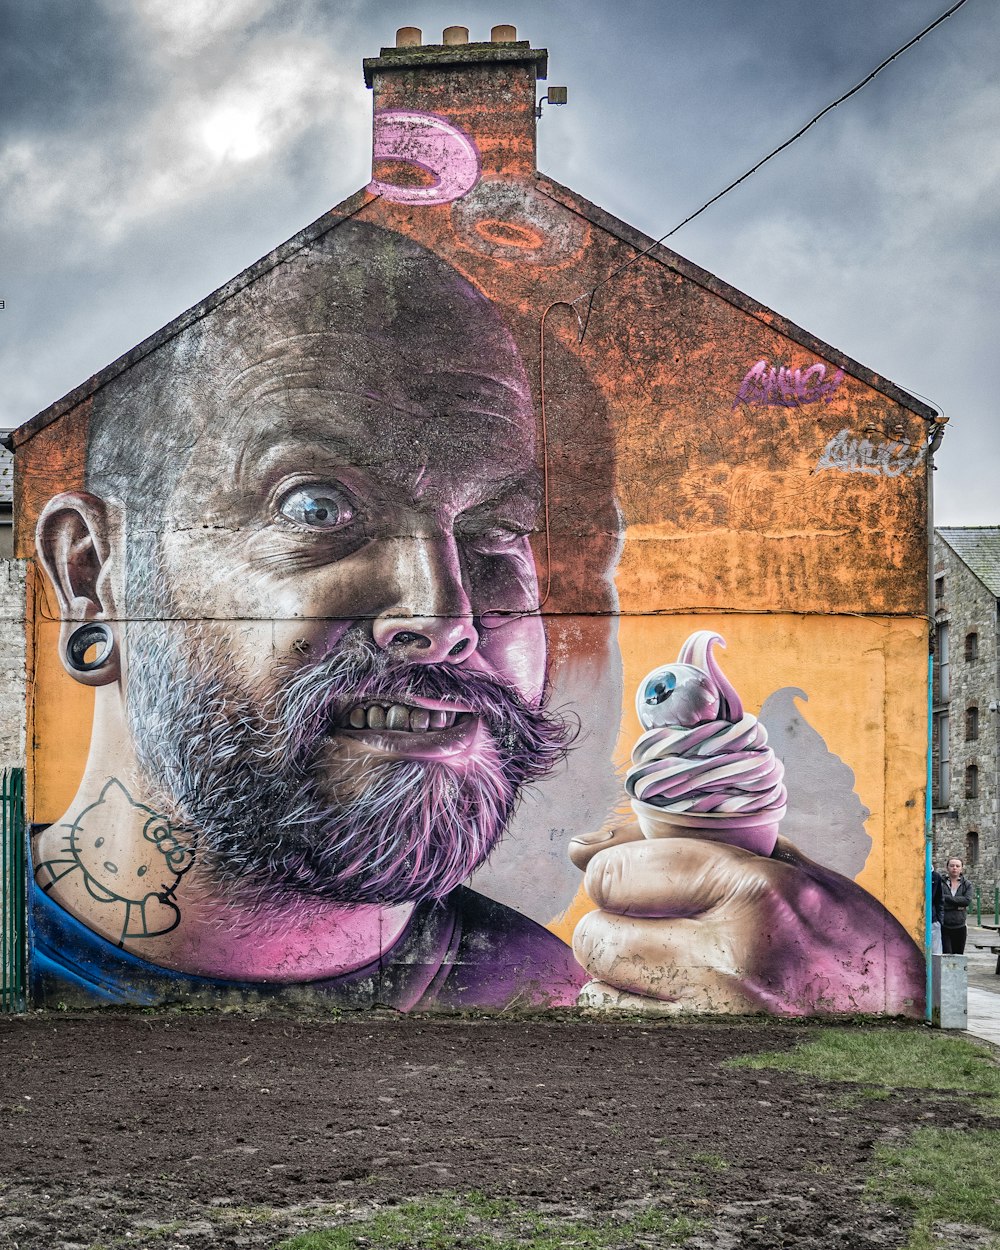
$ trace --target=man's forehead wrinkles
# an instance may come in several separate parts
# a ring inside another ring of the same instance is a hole
[[[416,337],[401,340],[374,332],[324,330],[289,335],[259,350],[254,358],[228,374],[225,390],[238,394],[256,389],[256,374],[279,385],[294,384],[295,379],[316,376],[332,389],[337,389],[337,377],[346,382],[345,389],[360,389],[383,382],[382,391],[412,390],[428,382],[440,384],[449,392],[470,384],[516,400],[530,409],[530,393],[523,372],[513,368],[510,358],[494,361],[482,344],[463,341],[441,345]],[[246,348],[234,344],[238,353],[246,360]]]
[[[242,397],[243,403],[238,407],[239,419],[247,425],[262,424],[270,430],[278,420],[292,421],[297,429],[309,423],[318,431],[339,419],[354,424],[360,419],[382,421],[391,416],[399,417],[400,429],[415,422],[421,422],[420,428],[445,420],[459,422],[481,417],[485,423],[500,424],[534,437],[534,415],[532,410],[514,408],[500,402],[506,395],[493,396],[480,393],[447,396],[435,394],[423,399],[404,396],[373,386],[359,386],[355,381],[339,385],[327,376],[295,379],[277,375],[269,375]],[[520,392],[512,389],[508,395],[519,396]],[[317,405],[323,405],[325,411],[317,412]]]
[[[356,391],[298,391],[286,405],[258,404],[231,418],[228,430],[212,424],[202,432],[202,457],[210,462],[228,459],[240,466],[271,456],[277,451],[305,453],[326,450],[348,457],[355,463],[368,462],[397,467],[411,477],[423,466],[426,472],[452,461],[476,466],[476,473],[492,477],[533,472],[537,462],[536,432],[507,414],[467,408],[461,414],[400,412]]]
[[[284,342],[276,350],[267,351],[229,374],[225,389],[236,394],[252,392],[261,382],[285,382],[294,386],[300,379],[335,389],[377,389],[385,394],[411,394],[428,386],[454,393],[481,390],[525,402],[528,398],[527,380],[510,372],[481,348],[475,354],[466,349],[435,348],[425,344],[394,341],[375,335],[328,334],[309,337],[297,345]]]
[[[278,440],[308,445],[367,448],[377,455],[386,455],[385,436],[390,436],[394,450],[410,447],[417,457],[433,457],[432,448],[450,444],[451,450],[460,451],[464,443],[472,453],[478,449],[485,461],[484,441],[498,445],[488,453],[491,459],[502,450],[502,459],[534,457],[536,439],[533,415],[468,401],[452,410],[396,402],[376,392],[326,386],[278,387],[256,395],[235,419],[233,441],[240,440],[252,453],[263,454]],[[419,458],[411,466],[419,468]]]

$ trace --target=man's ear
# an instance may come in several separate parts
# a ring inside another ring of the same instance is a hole
[[[112,551],[120,548],[119,537],[120,525],[118,515],[103,499],[85,492],[64,492],[49,500],[39,517],[36,530],[36,553],[51,582],[57,597],[61,624],[59,644],[62,663],[75,679],[86,685],[104,685],[118,680],[121,671],[119,634],[112,576]],[[113,643],[105,659],[91,668],[83,668],[69,661],[71,641],[82,625],[92,622],[104,622],[108,639]]]

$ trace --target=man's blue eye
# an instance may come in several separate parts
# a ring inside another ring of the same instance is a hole
[[[354,509],[345,494],[330,484],[317,484],[295,489],[283,499],[279,508],[280,514],[302,527],[324,531],[332,531],[342,528],[354,519]]]

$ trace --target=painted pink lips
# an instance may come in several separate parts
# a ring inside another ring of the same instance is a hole
[[[436,758],[464,751],[474,740],[480,723],[477,714],[453,707],[432,707],[392,702],[366,701],[347,708],[338,718],[336,731],[355,741],[363,742],[381,752],[428,758]]]

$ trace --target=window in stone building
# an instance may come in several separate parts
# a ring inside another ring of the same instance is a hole
[[[950,798],[950,760],[949,715],[945,712],[937,714],[935,721],[937,744],[936,797],[936,806],[943,807],[947,806]]]
[[[945,580],[943,576],[939,576],[935,578],[935,598],[939,600],[944,598],[944,594]]]
[[[967,741],[974,741],[978,739],[979,735],[979,712],[978,707],[973,706],[966,709],[965,736]]]
[[[950,698],[949,630],[948,622],[941,622],[936,625],[936,660],[938,676],[938,701],[945,704]]]
[[[978,781],[979,771],[977,765],[970,765],[966,768],[965,783],[965,795],[966,799],[978,799]]]
[[[979,834],[975,831],[968,831],[966,839],[966,854],[965,859],[967,867],[975,867],[979,860]]]
[[[975,631],[966,635],[965,642],[965,659],[968,663],[978,660],[978,635]]]

